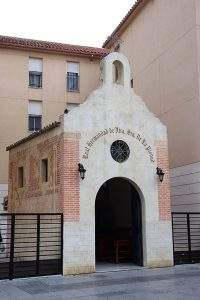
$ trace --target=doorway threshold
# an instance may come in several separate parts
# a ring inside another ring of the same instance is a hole
[[[123,271],[134,270],[140,270],[145,268],[146,267],[136,265],[132,263],[121,263],[115,264],[117,263],[101,262],[97,262],[96,265],[96,273],[111,272]]]

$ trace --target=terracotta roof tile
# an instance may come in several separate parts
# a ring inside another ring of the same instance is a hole
[[[56,121],[42,128],[41,130],[34,132],[26,137],[21,139],[14,143],[6,147],[6,151],[8,151],[18,146],[19,145],[24,143],[34,138],[35,137],[47,132],[55,128],[60,126],[60,122],[58,121]]]
[[[51,52],[68,55],[73,56],[89,57],[93,57],[99,59],[107,55],[109,52],[107,49],[103,48],[99,48],[84,46],[67,44],[45,41],[38,40],[19,38],[15,37],[3,36],[0,35],[0,48],[8,48],[25,50],[43,52]]]

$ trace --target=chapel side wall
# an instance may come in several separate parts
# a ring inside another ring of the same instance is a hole
[[[8,207],[8,211],[14,213],[61,213],[63,210],[62,200],[60,196],[61,190],[61,176],[60,171],[62,163],[62,135],[59,128],[56,128],[29,141],[10,150],[9,157],[9,184]],[[49,169],[48,182],[43,182],[41,175],[41,160],[44,158],[48,158]],[[18,187],[18,167],[24,166],[24,186],[21,188]]]
[[[197,33],[199,29],[196,14],[196,5],[199,6],[199,1],[193,0],[170,0],[166,1],[156,0],[149,0],[140,11],[128,26],[126,30],[119,37],[121,42],[119,51],[128,57],[131,65],[135,92],[142,97],[148,107],[168,128],[169,146],[169,155],[170,169],[200,161],[200,150],[199,127],[200,112],[199,97],[199,82],[197,48]]]

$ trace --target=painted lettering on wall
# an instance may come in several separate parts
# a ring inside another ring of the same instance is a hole
[[[90,150],[98,139],[109,134],[121,134],[128,135],[132,137],[141,143],[145,149],[148,153],[149,157],[152,162],[155,162],[154,156],[152,148],[147,142],[145,138],[139,133],[137,133],[129,129],[124,129],[117,127],[113,128],[110,128],[102,130],[99,132],[93,137],[88,141],[87,141],[86,145],[84,149],[84,153],[82,157],[84,159],[88,159],[89,154]]]

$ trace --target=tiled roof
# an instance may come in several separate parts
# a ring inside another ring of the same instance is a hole
[[[109,52],[107,49],[103,48],[90,47],[84,46],[67,44],[52,42],[38,40],[19,38],[15,37],[3,36],[0,35],[0,48],[8,48],[24,50],[43,52],[46,52],[62,54],[73,56],[88,57],[93,57],[98,59],[103,57],[107,55]]]
[[[125,27],[126,23],[128,23],[130,18],[137,14],[141,6],[147,2],[149,0],[137,0],[132,7],[121,21],[112,33],[106,40],[103,44],[102,48],[108,46],[109,43],[111,47],[112,45],[119,36],[119,34],[123,27]]]
[[[6,151],[8,151],[34,138],[35,137],[47,132],[55,128],[60,126],[60,122],[56,121],[50,124],[38,131],[34,132],[28,136],[12,144],[7,147],[6,146]]]

